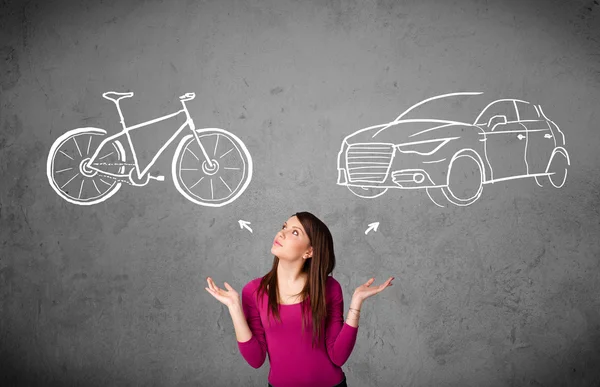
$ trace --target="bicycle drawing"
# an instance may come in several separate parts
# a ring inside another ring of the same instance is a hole
[[[47,175],[50,185],[59,196],[71,203],[78,205],[92,205],[105,201],[116,193],[124,182],[133,186],[146,186],[150,180],[164,181],[164,176],[152,176],[149,171],[164,151],[179,138],[186,128],[191,132],[181,138],[173,157],[171,169],[174,186],[188,200],[202,206],[219,207],[231,203],[245,191],[252,179],[252,159],[244,143],[235,135],[225,130],[217,128],[197,129],[185,103],[195,98],[195,93],[187,93],[179,97],[182,107],[177,112],[131,126],[126,126],[119,100],[132,97],[134,92],[111,92],[103,93],[103,97],[115,103],[123,130],[109,137],[106,130],[93,127],[84,127],[71,130],[60,136],[53,144],[49,152],[47,163]],[[145,127],[176,117],[184,121],[157,151],[150,152],[151,159],[144,167],[138,157],[136,143],[132,138],[139,138]]]

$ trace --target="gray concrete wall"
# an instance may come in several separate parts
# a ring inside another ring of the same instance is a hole
[[[378,283],[394,274],[396,285],[364,303],[356,347],[344,368],[350,386],[597,386],[600,382],[600,242],[600,130],[600,7],[596,1],[211,1],[3,1],[0,24],[0,378],[15,385],[117,385],[200,386],[267,385],[268,364],[253,370],[240,356],[228,311],[204,290],[206,276],[231,283],[238,291],[251,279],[265,274],[271,265],[270,244],[282,221],[295,211],[309,210],[324,220],[334,235],[338,264],[333,274],[343,286],[347,306],[354,289],[373,275]],[[468,207],[435,207],[424,191],[392,190],[373,200],[360,199],[337,183],[336,155],[344,137],[361,128],[390,121],[411,105],[431,96],[458,91],[483,91],[485,99],[518,98],[540,104],[565,133],[571,163],[564,188],[538,187],[532,178],[485,185],[479,200]],[[181,93],[196,92],[188,107],[198,127],[224,128],[244,141],[254,161],[254,175],[246,191],[234,202],[218,208],[196,205],[179,194],[171,179],[172,146],[152,169],[167,178],[140,188],[125,184],[112,198],[92,206],[78,206],[61,199],[50,186],[45,171],[52,142],[73,127],[99,127],[116,134],[120,128],[115,106],[101,97],[103,91],[133,91],[136,95],[122,104],[126,122],[132,124],[176,111]],[[250,220],[253,233],[239,228],[238,219]],[[365,234],[368,223],[380,221],[379,231]]]

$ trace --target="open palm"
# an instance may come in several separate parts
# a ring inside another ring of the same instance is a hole
[[[391,277],[381,285],[374,287],[370,287],[374,281],[374,278],[369,279],[367,282],[356,288],[354,293],[354,297],[356,297],[360,300],[363,301],[367,298],[372,296],[382,291],[389,286],[393,286],[392,281],[395,277]]]
[[[233,306],[240,302],[240,297],[238,293],[226,282],[223,282],[227,290],[221,289],[218,287],[210,277],[207,277],[207,281],[208,285],[205,289],[219,301],[225,305],[229,307]]]

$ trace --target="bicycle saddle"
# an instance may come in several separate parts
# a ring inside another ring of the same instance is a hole
[[[109,100],[111,100],[117,103],[120,99],[132,97],[135,94],[132,92],[127,92],[123,93],[115,92],[105,92],[104,94],[103,92],[103,97]]]
[[[181,101],[187,101],[191,100],[195,98],[195,93],[187,93],[179,97]]]

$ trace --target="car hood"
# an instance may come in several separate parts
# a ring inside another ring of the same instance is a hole
[[[407,119],[374,126],[362,129],[346,137],[345,141],[350,145],[358,143],[386,143],[399,144],[435,138],[439,131],[446,129],[451,126],[461,125],[466,125],[471,126],[471,124],[447,120],[429,119]]]

